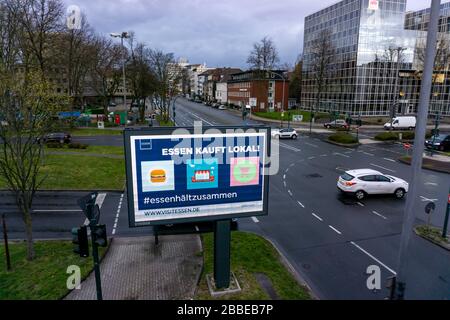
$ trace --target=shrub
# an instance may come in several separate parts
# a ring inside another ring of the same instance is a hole
[[[390,132],[383,132],[375,136],[375,140],[382,141],[395,141],[399,139],[398,133]]]
[[[88,147],[88,145],[79,143],[71,143],[68,145],[69,149],[87,149]]]
[[[330,136],[329,139],[330,140],[334,142],[345,144],[353,144],[358,143],[358,139],[354,136],[350,134],[346,133],[338,133]]]

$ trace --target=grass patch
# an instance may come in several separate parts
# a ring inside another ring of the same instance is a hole
[[[67,147],[55,149],[46,147],[46,152],[76,152],[81,154],[86,153],[93,153],[101,155],[124,155],[124,149],[123,147],[113,146],[94,146],[90,145],[85,149],[71,149]]]
[[[77,128],[79,129],[75,129],[71,130],[71,135],[75,137],[80,136],[101,136],[118,135],[122,135],[124,131],[120,130],[110,130],[106,129],[86,128]]]
[[[353,135],[347,133],[341,132],[340,132],[329,136],[329,138],[328,139],[333,142],[344,144],[354,144],[358,143],[358,139]]]
[[[380,141],[399,141],[400,134],[402,134],[402,140],[414,140],[415,138],[415,132],[413,131],[391,131],[387,132],[383,132],[378,134],[374,137],[375,140]],[[431,132],[432,131],[427,131],[426,136],[426,138],[430,138],[432,137]]]
[[[80,267],[82,278],[85,278],[91,271],[93,267],[92,257],[86,258],[81,258],[73,252],[73,244],[69,241],[46,241],[44,242],[35,242],[36,259],[30,263],[26,259],[26,246],[24,242],[18,243],[10,243],[10,248],[12,271],[7,273],[4,261],[4,247],[0,245],[0,256],[2,260],[0,272],[0,300],[57,300],[62,298],[68,291],[66,285],[67,277],[70,275],[66,273],[68,265],[76,265]],[[105,248],[100,248],[100,254],[104,256]]]
[[[442,237],[442,230],[438,228],[430,226],[424,225],[422,225],[415,228],[415,232],[420,236],[431,241],[432,242],[444,247],[450,250],[450,240]]]
[[[269,299],[269,296],[259,284],[254,275],[256,273],[263,273],[270,279],[277,294],[282,300],[306,300],[311,298],[307,289],[299,284],[281,262],[278,252],[275,249],[268,241],[254,234],[241,232],[232,232],[231,251],[231,267],[237,278],[243,290],[239,293],[222,297],[219,299],[242,300],[260,300]],[[213,266],[214,262],[213,253],[213,234],[202,235],[202,239],[204,251],[204,269],[197,294],[196,299],[203,300],[213,299],[209,294],[206,279],[206,274],[213,274]]]
[[[282,120],[287,121],[288,119],[288,112],[286,111],[283,118],[281,116],[281,112],[254,112],[253,114],[256,116],[268,119],[275,120]],[[303,117],[303,122],[310,122],[311,120],[311,111],[291,110],[293,111],[289,111],[291,116],[291,117],[295,115],[302,115]],[[317,113],[316,112],[315,117],[316,120],[330,118],[330,114],[326,113]],[[291,120],[292,122],[292,117]]]
[[[169,119],[168,121],[162,119],[162,118],[159,114],[158,116],[157,114],[156,119],[158,122],[160,127],[174,127],[175,125],[173,121]]]

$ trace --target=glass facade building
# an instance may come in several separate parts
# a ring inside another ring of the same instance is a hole
[[[320,111],[338,111],[346,114],[366,116],[385,116],[416,113],[418,105],[427,27],[429,16],[429,9],[416,12],[406,12],[406,0],[344,0],[305,18],[304,52],[303,60],[302,104],[305,108]],[[444,3],[441,8],[440,31],[439,38],[441,44],[436,65],[430,114],[439,112],[450,117],[449,98],[450,81],[449,77],[450,51],[450,3]],[[327,50],[320,50],[320,46],[324,46],[323,33],[327,34]],[[322,69],[317,66],[320,61],[327,61]],[[320,60],[320,55],[329,55],[328,59]],[[319,94],[319,81],[322,88]],[[320,71],[323,76],[317,76]]]

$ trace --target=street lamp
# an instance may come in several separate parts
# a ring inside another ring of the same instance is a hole
[[[121,40],[121,45],[124,50],[123,61],[123,67],[122,65],[123,73],[123,81],[124,99],[124,105],[126,110],[127,93],[126,88],[126,76],[125,72],[126,56],[125,52],[124,39],[126,39],[130,38],[128,32],[123,32],[121,33],[110,33],[110,36],[114,38],[120,38]]]

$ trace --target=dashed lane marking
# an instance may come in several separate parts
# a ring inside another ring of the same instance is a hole
[[[260,222],[256,217],[252,217],[253,222],[255,223],[259,223]]]
[[[340,153],[333,153],[333,155],[341,156],[346,158],[350,158],[350,156]]]
[[[292,190],[288,190],[289,195],[292,197],[293,195],[291,191]]]
[[[319,216],[314,213],[312,213],[313,216],[320,221],[323,222],[323,219]]]
[[[305,208],[305,206],[299,201],[296,202],[303,208]]]
[[[395,173],[397,171],[390,169],[389,169],[385,167],[381,166],[371,163],[370,165],[384,170]]]
[[[329,228],[330,228],[334,231],[340,235],[342,235],[342,232],[341,232],[337,229],[334,227],[330,225],[329,224]]]
[[[375,211],[372,211],[372,213],[380,217],[385,220],[387,220],[387,217],[386,217],[379,213]]]
[[[378,259],[371,254],[355,243],[354,242],[350,242],[350,243],[362,252],[378,263],[382,266],[387,270],[393,274],[396,275],[397,273],[392,269],[387,266]]]
[[[396,161],[394,159],[388,158],[382,158],[387,161],[394,162],[395,164]]]

